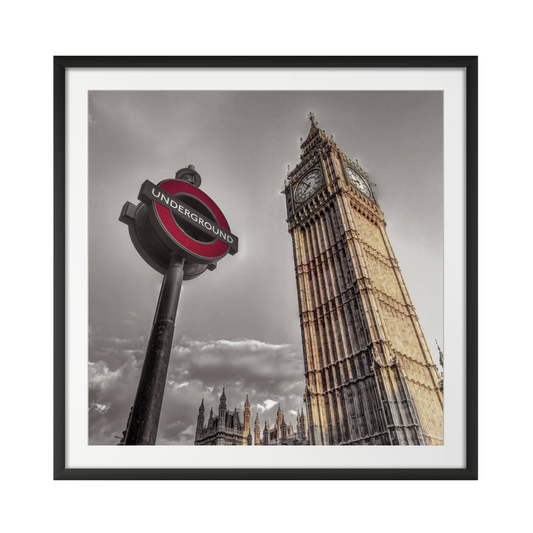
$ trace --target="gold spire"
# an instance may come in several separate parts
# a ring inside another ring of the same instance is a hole
[[[439,355],[439,362],[442,368],[443,368],[443,353],[436,339],[435,340],[438,349]]]

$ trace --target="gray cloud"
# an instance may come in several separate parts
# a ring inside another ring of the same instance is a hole
[[[278,401],[282,406],[288,422],[296,417],[290,413],[301,406],[304,388],[302,354],[291,344],[271,344],[252,339],[216,340],[198,340],[180,334],[174,341],[158,435],[158,444],[193,444],[198,407],[203,397],[208,410],[211,405],[216,413],[222,387],[225,383],[229,408],[236,406],[242,412],[245,395],[249,395],[253,416],[258,411],[263,424],[266,418],[274,420]],[[120,436],[125,425],[130,408],[133,402],[144,356],[146,336],[128,339],[102,338],[96,344],[93,337],[89,367],[89,398],[90,444],[116,444],[115,435]]]

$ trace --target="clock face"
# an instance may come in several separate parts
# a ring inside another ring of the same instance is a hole
[[[322,179],[322,175],[319,169],[315,169],[310,172],[301,180],[296,189],[294,197],[297,202],[301,203],[305,201],[313,195],[318,189],[321,183]]]
[[[350,167],[346,167],[346,171],[352,183],[362,192],[368,196],[372,195],[370,189],[366,181],[354,170]]]

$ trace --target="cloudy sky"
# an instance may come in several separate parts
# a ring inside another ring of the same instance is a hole
[[[303,360],[291,242],[287,230],[284,197],[280,194],[287,171],[299,162],[299,138],[309,132],[308,112],[312,109],[325,132],[333,134],[339,147],[369,173],[388,224],[387,230],[433,356],[437,360],[434,338],[443,339],[443,183],[442,93],[438,92],[106,92],[95,92],[89,94],[89,333],[89,436],[91,444],[114,445],[125,426],[133,402],[162,277],[143,261],[130,242],[127,227],[117,220],[125,201],[136,203],[140,185],[147,179],[155,183],[174,176],[175,171],[193,163],[202,177],[202,189],[218,203],[239,239],[239,254],[224,257],[217,269],[183,285],[157,444],[192,444],[199,405],[203,396],[207,407],[217,409],[220,392],[225,382],[229,408],[241,408],[248,392],[254,418],[274,420],[278,401],[294,426],[296,409],[301,406],[303,390]]]

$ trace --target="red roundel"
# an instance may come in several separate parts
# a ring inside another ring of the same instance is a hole
[[[218,239],[210,243],[202,243],[195,240],[188,236],[177,224],[169,208],[157,202],[153,202],[153,206],[157,217],[161,225],[172,240],[191,254],[200,258],[218,260],[229,251],[229,245]],[[180,193],[192,196],[207,206],[214,216],[218,225],[222,228],[230,232],[229,224],[221,211],[212,199],[201,190],[187,182],[173,179],[169,179],[159,183],[158,187],[173,196]]]

